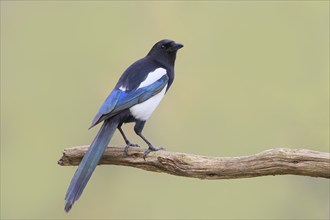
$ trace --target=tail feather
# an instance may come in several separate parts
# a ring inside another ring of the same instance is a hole
[[[106,120],[103,124],[94,140],[90,146],[87,152],[80,163],[78,168],[75,173],[72,179],[65,198],[66,202],[65,209],[66,212],[69,212],[73,205],[76,200],[78,200],[97,165],[106,147],[113,135],[118,125],[118,123],[112,120]]]

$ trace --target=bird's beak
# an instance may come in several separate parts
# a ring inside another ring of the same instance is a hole
[[[185,46],[183,44],[178,42],[174,42],[175,46],[174,46],[177,50]]]
[[[170,51],[173,52],[179,50],[181,48],[185,46],[181,43],[177,42],[173,42],[170,48]]]

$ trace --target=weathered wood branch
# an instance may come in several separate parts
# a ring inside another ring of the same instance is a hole
[[[330,154],[325,152],[321,152],[304,149],[294,149],[282,148],[270,149],[254,155],[235,157],[216,157],[202,156],[184,153],[164,151],[151,152],[144,161],[143,156],[144,149],[136,148],[130,148],[128,155],[125,155],[123,148],[119,147],[108,147],[105,151],[99,164],[108,164],[129,166],[155,172],[162,172],[174,175],[204,179],[225,179],[244,178],[271,175],[283,175],[287,174],[317,177],[330,178]],[[68,148],[64,149],[62,158],[58,162],[59,165],[66,166],[71,166],[78,165],[89,146],[82,146],[80,147]]]

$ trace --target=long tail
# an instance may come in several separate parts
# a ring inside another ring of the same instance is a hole
[[[75,173],[72,179],[69,187],[65,197],[66,202],[65,209],[66,212],[69,212],[73,205],[76,200],[78,200],[97,165],[101,157],[104,152],[107,145],[111,139],[119,123],[114,120],[109,119],[104,122],[97,135],[90,146],[87,152],[80,163],[78,168]]]

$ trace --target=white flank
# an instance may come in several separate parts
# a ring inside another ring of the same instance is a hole
[[[158,80],[167,73],[166,69],[162,68],[158,68],[156,69],[152,72],[150,72],[144,81],[140,84],[138,88],[146,87],[147,86],[152,84]]]
[[[156,108],[159,104],[163,97],[164,97],[167,85],[162,89],[162,91],[145,101],[130,108],[130,111],[134,117],[140,120],[144,121],[148,119],[152,113]]]

